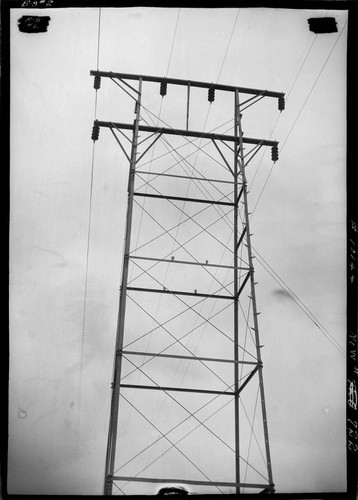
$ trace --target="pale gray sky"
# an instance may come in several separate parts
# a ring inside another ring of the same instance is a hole
[[[286,109],[278,119],[277,100],[265,100],[245,112],[243,126],[246,136],[279,140],[280,156],[262,193],[272,163],[269,150],[254,157],[249,173],[252,218],[253,246],[257,252],[256,275],[260,327],[273,473],[277,492],[345,491],[345,357],[261,267],[259,256],[264,258],[341,346],[345,346],[345,131],[347,11],[329,11],[337,19],[338,33],[315,35],[308,29],[307,17],[325,16],[327,11],[255,8],[227,9],[101,8],[99,69],[103,70],[207,81],[287,92]],[[93,121],[95,92],[89,72],[97,66],[98,9],[68,9],[46,9],[51,19],[47,34],[27,34],[19,32],[16,21],[29,11],[14,8],[11,13],[11,185],[9,473],[10,493],[47,494],[102,494],[103,480],[126,204],[127,163],[109,130],[102,130],[95,148],[94,173],[80,416],[78,420],[78,400],[92,149],[90,134]],[[106,79],[98,94],[98,119],[132,122],[133,102],[113,83]],[[162,104],[161,117],[173,127],[185,128],[185,106],[180,95],[170,88]],[[230,100],[217,94],[205,126],[209,131],[231,118]],[[191,112],[191,128],[202,130],[209,106],[205,96]],[[144,105],[158,116],[161,100],[158,89],[146,96]],[[221,423],[230,435],[229,416],[224,411]],[[210,470],[214,451],[201,459]],[[230,469],[224,464],[220,471],[227,481]],[[200,155],[197,166],[205,165]]]

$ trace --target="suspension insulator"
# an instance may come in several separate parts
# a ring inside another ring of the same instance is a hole
[[[92,133],[91,138],[93,141],[97,141],[99,137],[99,131],[100,127],[98,126],[96,121],[95,121],[92,129]]]
[[[101,84],[101,76],[97,75],[94,78],[94,87],[97,91],[100,88]]]
[[[278,99],[278,107],[279,111],[283,111],[285,108],[285,100],[284,96],[280,96]]]
[[[167,93],[167,82],[163,81],[162,81],[160,85],[160,94],[163,98]]]
[[[279,159],[278,150],[278,146],[276,145],[274,146],[272,146],[271,151],[271,159],[274,163],[275,162]]]
[[[214,87],[210,87],[208,91],[208,100],[210,103],[214,101],[215,99],[215,89]]]

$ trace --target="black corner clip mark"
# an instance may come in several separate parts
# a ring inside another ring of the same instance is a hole
[[[18,21],[18,27],[21,32],[26,33],[41,33],[46,32],[49,25],[50,17],[48,16],[22,16]]]
[[[331,33],[338,32],[336,19],[333,17],[318,17],[316,18],[312,18],[308,19],[309,29],[311,31],[316,34]]]

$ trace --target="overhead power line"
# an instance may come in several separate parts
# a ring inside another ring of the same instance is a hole
[[[293,82],[289,87],[289,90],[286,92],[285,99],[287,103],[289,101],[289,97],[296,83],[308,57],[312,49],[318,35],[315,35],[309,48],[298,70]],[[255,173],[251,182],[251,188],[253,184],[258,171],[262,162],[264,156],[265,150],[261,157],[258,167],[256,169]],[[271,139],[279,120],[281,116],[281,113],[279,113],[273,127],[270,135],[270,139]],[[307,45],[308,46],[309,40],[304,49],[303,53],[305,53]],[[268,181],[270,173],[267,178]],[[328,13],[327,10],[326,17]],[[265,186],[267,182],[266,180]]]
[[[180,9],[179,7],[178,12],[175,26],[174,31],[171,48],[170,52],[169,59],[166,71],[166,76],[168,76],[169,68],[170,68],[173,51],[175,41],[177,30],[179,19],[181,11],[181,7]]]
[[[222,62],[219,72],[216,82],[217,84],[219,80],[223,69],[223,68],[228,52],[230,46],[237,22],[240,12],[240,8],[239,8],[237,13],[229,39],[224,56]]]
[[[311,320],[322,332],[331,343],[338,349],[343,356],[344,352],[342,348],[334,339],[328,331],[323,326],[313,314],[294,293],[276,273],[277,278],[272,274],[266,266],[270,266],[267,263],[265,260],[266,265],[262,261],[260,263],[277,283],[284,289],[296,304]],[[213,208],[218,212],[222,212],[219,206]],[[267,184],[268,180],[267,177],[265,185]],[[291,292],[291,293],[287,292],[287,288]],[[273,166],[272,164],[271,171],[272,171]],[[278,279],[282,281],[280,283]],[[285,284],[286,290],[284,287]]]
[[[169,70],[171,63],[172,57],[175,41],[177,30],[180,14],[181,10],[179,7],[176,22],[173,35],[171,47],[169,57],[168,63],[166,71],[166,78],[168,75]],[[160,106],[157,119],[157,127],[159,124],[160,118],[162,110],[163,103],[163,99],[161,99],[160,104]],[[151,171],[154,153],[155,151],[155,145],[154,145],[151,152],[151,157],[149,167],[149,171]],[[137,243],[138,245],[139,238],[142,222],[143,212],[141,215],[137,236]],[[146,200],[144,198],[143,203],[143,207],[145,206],[145,202]]]
[[[324,69],[340,38],[348,22],[346,22],[341,31],[330,51],[310,90],[297,115],[283,143],[280,149],[281,153],[298,120],[302,113],[304,108],[316,85]],[[259,202],[266,187],[273,170],[274,162],[272,165],[262,188],[252,212],[251,218],[252,218]],[[311,45],[308,53],[299,71],[300,74],[304,63],[307,59],[308,55],[311,50],[313,46],[314,40]],[[293,85],[297,82],[298,74],[297,76]],[[292,91],[293,87],[292,85],[290,92]],[[274,128],[276,127],[278,120],[277,121]],[[270,137],[271,138],[273,130]]]
[[[197,147],[196,154],[193,164],[190,164],[187,160],[177,153],[180,157],[178,164],[179,163],[184,169],[183,161],[190,170],[189,175],[193,175],[193,173],[196,169],[196,165],[201,148],[202,138],[199,143],[199,147]],[[239,9],[236,16],[233,26],[226,48],[225,52],[218,75],[216,82],[218,82],[225,63],[226,58],[228,53],[231,42],[239,15],[241,9]],[[174,238],[172,251],[174,249],[176,241],[177,243],[178,233],[180,228],[183,215],[185,215],[184,208],[185,202],[180,213],[179,224],[177,225],[176,232]],[[206,116],[204,125],[203,129],[205,131],[211,107],[209,106]],[[187,198],[191,185],[191,180],[187,184],[186,196]],[[169,266],[167,266],[164,281],[165,283],[169,269]],[[161,113],[159,112],[158,120],[158,124],[159,124]],[[153,157],[153,151],[152,153],[152,158],[150,166],[151,168]],[[158,310],[160,301],[160,297],[159,300],[156,313]],[[215,278],[216,277],[212,276],[212,283]],[[175,34],[174,33],[173,42],[174,43]],[[146,186],[146,190],[147,192],[148,183]],[[149,109],[145,110],[150,113]],[[174,31],[176,32],[177,25]],[[203,192],[201,188],[198,189]],[[181,362],[180,360],[178,367]],[[178,17],[179,19],[179,12]]]
[[[168,76],[169,70],[171,63],[172,57],[176,36],[179,19],[181,11],[181,8],[179,8],[176,20],[172,41],[166,73],[166,77]],[[141,208],[141,212],[136,242],[136,248],[138,245],[142,224],[144,214],[145,210],[144,209],[146,202],[146,198],[144,198],[143,202],[140,206]],[[151,157],[149,167],[149,171],[151,172],[154,154],[155,152],[155,145],[154,145],[151,152]],[[159,124],[160,118],[161,116],[163,103],[163,99],[161,99],[160,106],[157,119],[157,127]],[[161,299],[161,295],[158,299],[156,315],[159,308],[160,303]],[[150,336],[146,347],[146,351],[148,350],[150,341]],[[146,194],[148,189],[149,183],[147,183],[145,189]],[[133,273],[133,269],[132,267],[131,276],[131,280]]]
[[[286,137],[282,146],[281,147],[281,152],[293,130],[305,106],[315,87],[322,73],[325,68],[327,63],[337,44],[347,24],[347,22],[346,22],[341,31],[330,51],[324,63],[313,84],[303,104],[302,105],[300,110],[294,122],[291,127],[289,132]]]
[[[276,282],[287,294],[305,314],[337,350],[344,356],[345,354],[344,349],[340,345],[324,326],[320,322],[312,312],[308,308],[304,303],[293,291],[267,262],[259,253],[256,248],[253,247],[256,256],[258,261]]]
[[[87,303],[88,283],[89,259],[91,230],[92,212],[93,191],[95,147],[95,141],[93,141],[92,152],[90,175],[89,204],[87,226],[87,240],[86,247],[85,270],[84,297],[83,304],[82,327],[80,345],[80,368],[79,373],[78,400],[78,404],[76,422],[76,454],[79,455],[80,431],[79,432],[80,425],[82,398],[82,382],[83,372],[84,352],[85,330],[86,315]],[[101,8],[99,8],[98,16],[97,35],[97,54],[96,58],[97,70],[99,69],[100,49],[100,38],[101,16]],[[97,88],[95,94],[94,115],[94,119],[97,119],[98,97],[98,91]]]

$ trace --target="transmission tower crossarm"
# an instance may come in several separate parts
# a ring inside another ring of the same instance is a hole
[[[164,81],[168,84],[187,86],[207,89],[209,88],[213,88],[217,90],[226,91],[235,93],[237,90],[241,93],[254,95],[272,97],[276,98],[283,97],[285,94],[281,92],[270,91],[245,87],[239,87],[215,83],[169,78],[165,78],[153,76],[111,72],[94,70],[91,70],[89,75],[113,78],[117,78],[124,81],[127,80],[137,80],[141,79],[143,81],[160,83]]]
[[[231,135],[219,134],[206,132],[178,129],[155,126],[139,125],[139,131],[144,132],[158,133],[188,137],[206,138],[213,140],[217,139],[221,141],[238,142],[239,138]],[[95,122],[98,127],[107,127],[109,128],[114,127],[121,129],[133,130],[134,125],[129,123],[112,122],[100,120],[96,120]],[[243,139],[243,143],[273,147],[278,145],[278,141],[245,137]]]

